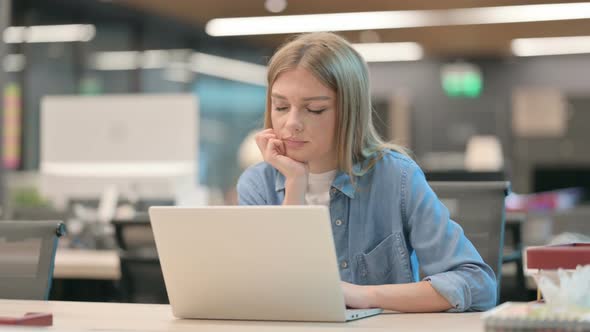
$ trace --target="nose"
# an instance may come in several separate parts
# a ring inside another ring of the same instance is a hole
[[[302,116],[300,111],[295,109],[292,109],[288,114],[287,123],[286,121],[285,127],[289,130],[293,132],[299,132],[303,131],[303,121]]]

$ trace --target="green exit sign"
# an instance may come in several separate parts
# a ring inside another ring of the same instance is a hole
[[[458,63],[454,64],[448,64],[443,66],[441,72],[441,81],[444,92],[447,96],[455,98],[475,98],[480,96],[483,88],[483,82],[481,72],[478,67],[472,64],[464,63]]]

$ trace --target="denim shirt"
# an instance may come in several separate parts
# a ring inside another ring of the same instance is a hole
[[[450,219],[449,212],[429,186],[419,166],[409,158],[397,152],[387,151],[365,175],[355,177],[354,185],[346,172],[338,172],[330,188],[330,214],[341,279],[347,282],[362,285],[399,284],[419,281],[419,267],[426,281],[453,306],[452,312],[486,310],[496,305],[497,292],[494,272],[482,259],[459,225]],[[247,169],[240,177],[237,186],[239,205],[281,205],[285,195],[285,177],[268,163],[261,163]],[[357,170],[365,165],[356,164]]]

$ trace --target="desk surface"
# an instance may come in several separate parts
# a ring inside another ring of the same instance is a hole
[[[106,303],[76,302],[59,302],[4,300],[0,300],[0,310],[1,316],[21,315],[27,312],[51,312],[53,316],[53,326],[51,330],[69,331],[73,330],[118,331],[278,331],[282,330],[291,331],[339,331],[345,329],[355,329],[361,331],[435,331],[439,332],[484,331],[480,313],[470,313],[452,314],[448,313],[426,314],[408,314],[388,313],[347,323],[313,323],[291,322],[227,321],[203,320],[181,320],[173,318],[169,305]],[[30,328],[26,330],[40,330]]]
[[[121,276],[119,256],[116,250],[90,250],[74,249],[58,248],[55,259],[54,272],[54,278],[65,279],[85,279],[108,280],[119,280]]]

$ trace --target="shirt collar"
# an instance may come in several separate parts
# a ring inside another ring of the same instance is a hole
[[[352,199],[354,198],[355,190],[350,177],[346,172],[340,170],[337,173],[332,183],[331,187],[335,188],[347,196]],[[276,174],[275,179],[275,188],[276,192],[285,190],[285,179],[284,175],[275,169]],[[353,166],[353,170],[356,172],[360,171],[361,165],[357,163]]]
[[[332,184],[332,187],[337,189],[341,192],[343,193],[347,196],[352,199],[354,198],[355,190],[350,177],[346,172],[340,171],[339,171],[336,176]]]

